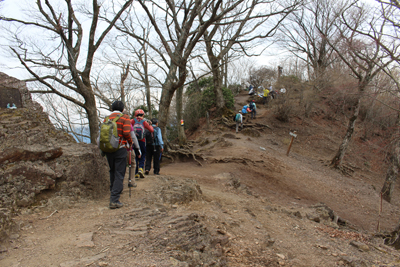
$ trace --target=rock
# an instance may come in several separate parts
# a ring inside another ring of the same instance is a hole
[[[56,196],[73,199],[95,198],[104,196],[109,190],[108,166],[105,158],[101,156],[97,147],[92,144],[81,144],[76,142],[73,137],[65,132],[56,129],[40,105],[32,100],[25,83],[0,72],[0,87],[11,88],[20,92],[22,106],[15,109],[0,108],[0,170],[0,202],[5,209],[0,210],[0,238],[4,240],[9,237],[12,227],[11,212],[18,213],[20,209],[34,205],[38,207],[44,207],[50,198]],[[51,208],[58,209],[56,200]]]
[[[353,241],[351,241],[350,244],[351,245],[359,249],[360,251],[367,252],[370,250],[369,246],[361,242]]]
[[[80,259],[76,259],[71,261],[65,262],[60,264],[60,267],[74,267],[87,266],[87,264],[92,263],[106,257],[106,253],[102,253],[94,256],[85,257]]]
[[[282,254],[276,254],[280,259],[284,260],[285,258],[286,257]]]
[[[95,245],[93,241],[93,232],[88,232],[90,233],[84,233],[79,235],[78,238],[78,242],[77,246],[80,247],[94,247]]]

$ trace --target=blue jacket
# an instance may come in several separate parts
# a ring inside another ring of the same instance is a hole
[[[154,134],[154,145],[159,145],[163,150],[163,145],[164,145],[162,137],[161,129],[154,124],[153,125],[154,131],[153,136]]]
[[[247,112],[247,110],[248,106],[246,104],[244,107],[243,105],[242,112],[244,114],[248,113]]]

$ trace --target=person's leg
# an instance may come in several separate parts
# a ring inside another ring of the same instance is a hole
[[[145,172],[147,175],[150,170],[151,168],[151,163],[154,152],[152,151],[154,150],[152,145],[147,145],[146,149],[146,153],[145,168]]]
[[[114,153],[106,153],[106,157],[108,162],[109,167],[110,183],[110,192],[111,192],[113,185],[115,177],[114,175],[115,169],[114,157]]]
[[[238,130],[239,122],[236,122],[236,133],[238,133]]]
[[[115,177],[113,185],[111,191],[110,201],[111,203],[115,203],[119,201],[120,195],[123,189],[123,182],[126,170],[126,163],[127,151],[124,147],[120,149],[114,153],[114,158],[115,170],[114,175]]]
[[[154,174],[159,174],[160,170],[160,146],[156,146],[155,149],[156,151],[154,153],[154,165],[153,163]]]
[[[146,158],[146,152],[147,154],[146,147],[146,143],[142,141],[138,141],[142,154],[138,161],[138,173],[140,177],[140,178],[144,178],[144,166]]]

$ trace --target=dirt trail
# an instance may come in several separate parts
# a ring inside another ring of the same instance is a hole
[[[376,230],[379,201],[380,176],[359,168],[353,177],[344,176],[324,165],[331,155],[322,153],[325,142],[307,141],[327,130],[316,127],[310,130],[313,134],[309,135],[297,125],[280,124],[271,118],[272,108],[259,105],[256,122],[271,125],[258,137],[249,137],[220,125],[201,134],[202,141],[208,139],[208,144],[194,143],[193,150],[203,153],[207,159],[201,165],[190,159],[162,165],[160,176],[150,175],[138,181],[129,199],[127,186],[120,200],[126,205],[117,211],[108,209],[108,195],[97,201],[82,200],[75,202],[56,203],[51,201],[45,206],[26,211],[15,219],[21,227],[20,232],[12,237],[9,247],[2,247],[0,255],[0,266],[235,266],[398,266],[399,253],[382,244],[382,239],[370,235]],[[393,204],[383,203],[383,213],[380,220],[382,230],[392,230],[400,217],[399,199],[396,195]],[[324,208],[314,205],[324,202],[335,214],[348,223],[346,227],[338,228],[324,212]],[[290,127],[298,127],[299,136],[294,143],[290,156],[286,156]],[[237,111],[250,97],[243,93],[236,98]]]

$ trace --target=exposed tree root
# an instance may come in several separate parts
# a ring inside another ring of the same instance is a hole
[[[261,131],[265,129],[265,128],[272,129],[271,127],[265,124],[254,122],[255,123],[251,122],[248,121],[243,123],[243,128],[250,128]],[[236,123],[226,117],[224,117],[220,119],[220,121],[221,123],[230,128],[235,129],[236,127]]]
[[[183,156],[188,158],[192,158],[201,166],[203,166],[199,160],[196,158],[199,158],[203,160],[205,160],[204,156],[203,155],[198,153],[194,153],[190,148],[190,143],[189,145],[177,148],[174,149],[170,146],[167,153],[162,155],[172,160],[173,163],[177,157],[178,158],[179,158]]]
[[[214,158],[210,159],[209,157],[208,162],[211,163],[241,163],[247,165],[251,164],[256,165],[256,163],[262,163],[265,161],[261,160],[252,160],[247,158],[239,157],[226,157],[224,158]]]

